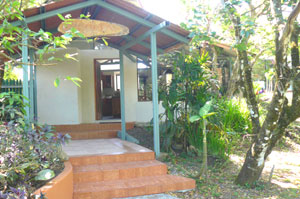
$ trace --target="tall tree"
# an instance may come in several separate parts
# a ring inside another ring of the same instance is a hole
[[[263,170],[266,159],[276,144],[283,136],[288,125],[300,117],[300,79],[299,62],[298,39],[298,32],[294,29],[296,20],[300,11],[300,3],[296,1],[266,0],[224,0],[219,15],[223,17],[216,23],[222,23],[223,27],[219,34],[227,33],[232,36],[231,39],[226,38],[226,42],[231,43],[237,54],[236,62],[233,71],[233,80],[232,84],[238,84],[247,102],[248,107],[251,114],[252,127],[252,131],[256,136],[248,151],[243,165],[236,179],[236,183],[243,185],[247,184],[252,185],[259,179]],[[264,120],[260,119],[259,109],[253,86],[252,69],[261,55],[274,57],[275,63],[275,86],[272,99],[267,109],[267,114]],[[291,83],[293,86],[293,92],[292,103],[289,104],[285,94]],[[287,59],[290,46],[288,46],[292,40],[292,67],[288,64]],[[289,11],[289,16],[283,15],[283,10]],[[263,41],[265,37],[270,39],[267,42]]]

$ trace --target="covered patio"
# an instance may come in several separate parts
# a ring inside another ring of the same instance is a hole
[[[62,21],[57,14],[69,14],[75,19],[80,18],[80,14],[89,15],[91,20],[100,20],[119,24],[125,26],[129,29],[129,34],[122,36],[107,37],[107,45],[101,38],[95,41],[97,45],[108,46],[114,49],[113,57],[103,57],[112,60],[113,65],[116,53],[119,59],[120,87],[120,107],[121,123],[98,123],[96,114],[96,122],[79,122],[54,124],[57,132],[70,133],[73,138],[69,144],[62,148],[68,157],[71,181],[69,194],[75,199],[90,198],[116,198],[136,196],[191,189],[195,188],[195,181],[187,178],[169,175],[167,171],[167,166],[154,158],[160,156],[159,123],[158,80],[158,70],[157,55],[171,51],[189,43],[189,32],[142,9],[126,1],[120,0],[65,0],[46,4],[38,8],[29,9],[24,12],[25,20],[11,22],[15,26],[25,26],[34,31],[45,30],[57,36],[63,34],[57,31]],[[131,67],[136,67],[139,62],[151,68],[152,84],[153,131],[154,139],[154,152],[146,148],[124,140],[127,135],[126,130],[134,127],[134,121],[127,122],[125,113],[131,110],[126,105],[126,82],[126,62]],[[49,78],[49,73],[45,72],[45,76],[36,76],[40,69],[35,64],[35,52],[28,48],[28,35],[23,34],[22,62],[23,66],[23,95],[29,99],[30,106],[26,108],[27,116],[27,121],[38,121],[39,115],[37,103],[48,96],[42,96],[52,90],[42,89],[37,86],[45,83],[44,78]],[[80,72],[89,68],[90,72],[85,74],[88,80],[96,79],[97,72],[91,77],[91,59],[87,65],[84,58],[85,68],[78,64]],[[87,56],[92,50],[94,62],[102,56],[95,57],[94,55],[101,52],[95,47],[86,51],[81,56]],[[62,119],[72,113],[63,110],[58,120]],[[50,114],[51,105],[44,103],[46,114]],[[73,102],[78,105],[78,112],[82,108],[78,99]],[[68,101],[57,109],[64,109],[68,105]],[[57,70],[54,75],[60,74],[56,67],[49,72]],[[81,97],[81,95],[73,95],[72,99]],[[121,129],[121,139],[116,137]],[[69,67],[65,67],[64,71],[73,70]],[[86,84],[85,88],[89,87],[93,84]],[[96,91],[97,87],[95,82],[95,88],[90,89]],[[56,112],[51,111],[55,118]],[[89,95],[84,98],[94,98]],[[70,47],[71,51],[77,49]],[[60,96],[61,101],[65,96]],[[91,104],[91,99],[86,102]],[[92,115],[89,111],[85,111]]]
[[[156,156],[160,154],[158,106],[157,64],[157,55],[164,53],[189,43],[188,37],[189,33],[178,26],[162,19],[130,3],[124,1],[104,0],[65,0],[44,5],[38,8],[35,8],[25,11],[25,21],[16,21],[11,24],[17,26],[28,26],[29,29],[36,31],[40,29],[51,32],[56,35],[62,34],[57,31],[57,27],[60,25],[61,21],[57,14],[71,14],[73,18],[79,18],[80,14],[91,14],[90,19],[101,20],[117,23],[125,26],[129,28],[129,34],[124,36],[110,37],[108,40],[108,46],[119,50],[120,67],[121,91],[120,97],[121,103],[122,139],[125,139],[126,128],[125,119],[125,115],[126,109],[125,105],[124,72],[124,55],[133,61],[140,61],[151,67],[152,75],[153,128],[154,134],[154,148]],[[36,109],[37,99],[36,85],[39,83],[36,80],[36,68],[33,64],[28,67],[28,63],[34,63],[34,51],[28,51],[28,48],[25,44],[22,50],[23,74],[23,95],[29,99],[31,105],[26,109],[27,115],[27,119],[32,121],[38,117]],[[27,44],[27,36],[23,35],[24,43]]]

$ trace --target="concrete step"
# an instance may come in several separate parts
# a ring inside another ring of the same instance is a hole
[[[182,190],[186,190],[195,188],[195,182],[194,180],[182,177],[167,175],[162,175],[158,176],[151,176],[129,179],[114,180],[110,181],[92,182],[76,183],[74,186],[74,190],[73,199],[106,199],[128,197],[160,193],[172,191]]]
[[[98,155],[90,155],[76,156],[72,156],[68,159],[74,167],[79,166],[94,165],[98,165],[110,163],[118,163],[125,162],[153,160],[155,159],[155,153],[149,150],[148,151],[142,152],[123,153],[119,154]]]
[[[94,139],[101,139],[116,138],[117,136],[117,130],[95,130],[91,131],[71,131],[59,132],[63,134],[68,134],[70,135],[72,140],[77,140]]]
[[[119,122],[115,123],[96,123],[82,124],[64,125],[54,125],[55,128],[57,132],[74,132],[87,131],[112,130],[117,130],[115,131],[121,130],[121,123]],[[132,128],[134,127],[134,123],[126,123],[126,128],[127,130]]]
[[[107,181],[125,179],[135,178],[155,175],[155,176],[167,174],[167,166],[164,164],[156,160],[147,160],[145,161],[138,161],[118,163],[114,163],[100,164],[81,166],[76,166],[72,169],[74,169],[74,183],[91,182]]]

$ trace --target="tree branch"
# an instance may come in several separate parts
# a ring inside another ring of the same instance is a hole
[[[300,1],[289,16],[286,24],[286,25],[283,30],[283,33],[282,33],[280,38],[279,39],[280,45],[283,47],[285,47],[286,42],[288,41],[289,37],[291,34],[293,30],[294,26],[294,22],[298,16],[300,11]]]

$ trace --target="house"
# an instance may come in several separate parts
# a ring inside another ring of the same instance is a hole
[[[195,187],[195,181],[187,178],[167,175],[167,166],[155,160],[155,155],[159,156],[160,152],[159,129],[159,114],[162,110],[158,102],[158,87],[157,82],[158,76],[167,74],[157,67],[157,55],[167,52],[189,43],[189,32],[123,0],[64,0],[46,4],[38,8],[29,9],[24,12],[26,26],[35,31],[42,29],[57,34],[61,34],[56,30],[62,22],[57,14],[71,14],[73,18],[78,18],[82,14],[91,14],[90,20],[108,21],[126,26],[130,34],[106,38],[108,47],[102,39],[88,43],[86,40],[75,39],[66,49],[59,49],[55,52],[46,55],[47,65],[40,64],[36,67],[26,64],[33,61],[34,55],[33,51],[28,52],[28,48],[25,44],[22,49],[23,75],[23,95],[29,98],[30,106],[26,109],[28,120],[36,119],[38,123],[44,123],[55,125],[58,132],[71,133],[74,140],[64,149],[74,170],[70,185],[60,188],[63,193],[67,188],[71,198],[115,198],[158,193],[169,191],[191,189]],[[139,122],[149,122],[153,117],[154,147],[155,152],[135,144],[123,141],[126,137],[126,130]],[[80,87],[75,85],[72,81],[62,81],[63,79],[71,79],[75,77],[81,79]],[[65,55],[73,58],[60,61],[50,61],[52,56],[63,59]],[[115,138],[117,130],[121,130],[121,136],[122,140]],[[58,77],[61,81],[59,86],[55,87],[53,83]],[[21,25],[19,20],[11,23],[16,26]],[[50,194],[46,197],[58,199]],[[28,42],[25,34],[23,42]]]
[[[89,43],[84,40],[77,39],[66,49],[60,49],[55,53],[55,57],[62,57],[67,53],[78,61],[70,59],[47,66],[40,65],[32,69],[30,83],[34,86],[23,85],[24,95],[31,99],[31,107],[27,110],[29,119],[35,117],[39,123],[45,123],[53,125],[68,125],[107,122],[122,122],[122,132],[124,137],[125,129],[125,123],[145,123],[154,118],[155,134],[158,140],[159,135],[158,128],[158,115],[162,108],[158,103],[157,88],[157,76],[164,73],[159,69],[157,75],[157,55],[167,52],[189,43],[189,32],[146,11],[126,1],[106,0],[108,1],[96,0],[83,1],[79,0],[65,0],[46,4],[39,8],[35,8],[25,11],[26,23],[30,29],[37,31],[41,28],[54,34],[61,34],[56,30],[62,22],[57,14],[71,14],[72,18],[79,18],[80,14],[91,14],[90,19],[108,21],[126,26],[129,30],[129,35],[110,37],[106,38],[108,46],[103,45],[102,39]],[[82,81],[79,87],[69,81],[62,81],[57,88],[53,86],[53,81],[57,78],[63,79],[67,77],[79,77]],[[28,79],[25,72],[24,83]],[[21,22],[13,22],[15,26]],[[152,99],[151,93],[155,95]],[[157,146],[155,151],[159,152]],[[155,78],[152,80],[153,74]]]

